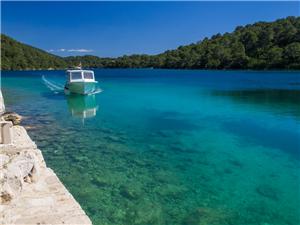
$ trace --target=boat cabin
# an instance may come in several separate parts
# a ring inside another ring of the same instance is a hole
[[[95,82],[94,72],[90,70],[67,70],[67,78],[68,82],[72,83],[73,82]]]

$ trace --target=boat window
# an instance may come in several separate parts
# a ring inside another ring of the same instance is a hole
[[[94,79],[93,73],[91,72],[84,72],[84,79]]]
[[[71,73],[72,77],[72,81],[73,80],[83,79],[82,78],[81,72],[73,72]]]

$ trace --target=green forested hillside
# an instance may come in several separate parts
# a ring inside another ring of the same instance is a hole
[[[66,67],[66,64],[63,58],[50,54],[40,49],[32,47],[28,45],[19,42],[5,35],[1,34],[1,70],[12,70],[35,69],[61,68]]]
[[[218,34],[193,44],[185,46],[181,46],[174,50],[170,50],[157,55],[138,55],[124,56],[116,58],[102,58],[95,56],[85,56],[67,57],[63,58],[54,56],[42,51],[14,41],[3,35],[4,43],[2,39],[2,69],[46,68],[59,68],[76,65],[81,61],[84,67],[95,68],[143,68],[147,67],[160,68],[218,69],[300,69],[300,17],[290,17],[272,22],[259,22],[252,25],[240,26],[235,29],[232,33]]]
[[[217,34],[209,39],[205,39],[198,43],[184,46],[172,51],[168,51],[158,56],[161,60],[158,62],[158,66],[181,68],[200,68],[223,69],[255,69],[296,68],[300,69],[300,17],[288,17],[288,18],[275,21],[270,23],[262,22],[257,23],[243,27],[237,27],[233,33]]]

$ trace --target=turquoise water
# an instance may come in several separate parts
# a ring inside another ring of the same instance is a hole
[[[47,163],[56,173],[91,218],[94,224],[143,224],[252,225],[296,225],[300,223],[300,72],[266,72],[162,70],[103,69],[95,71],[96,77],[103,92],[88,97],[72,96],[65,96],[61,89],[65,79],[63,71],[48,71],[2,72],[2,89],[8,110],[16,111],[26,117],[23,124],[27,126],[30,135],[42,151]],[[42,74],[51,85],[42,80]]]

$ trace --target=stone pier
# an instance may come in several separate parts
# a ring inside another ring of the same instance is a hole
[[[64,186],[53,171],[47,167],[41,152],[30,138],[23,126],[12,126],[13,143],[6,145],[0,144],[0,224],[84,224],[88,225],[92,224],[89,218],[85,213],[77,202]]]

